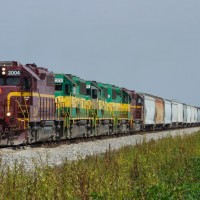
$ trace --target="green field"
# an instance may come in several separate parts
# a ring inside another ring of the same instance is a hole
[[[3,170],[0,174],[0,199],[58,199],[92,199],[98,200],[103,199],[123,200],[142,199],[200,199],[200,132],[189,136],[172,138],[167,138],[157,141],[152,141],[148,143],[144,141],[141,145],[125,147],[117,151],[109,151],[99,156],[88,157],[84,160],[73,162],[66,161],[62,166],[52,168],[47,166],[40,168],[36,166],[36,169],[30,173],[26,172],[23,165],[17,165],[11,170],[2,166]]]

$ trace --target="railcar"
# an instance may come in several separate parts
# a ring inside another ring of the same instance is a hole
[[[165,106],[164,111],[164,127],[167,128],[171,128],[172,124],[172,102],[170,100],[166,100],[165,98],[164,103],[164,108]]]
[[[163,99],[163,98],[155,96],[150,94],[142,93],[137,93],[136,91],[135,96],[135,106],[134,114],[135,112],[134,119],[134,129],[138,131],[139,130],[150,130],[171,128],[172,126],[172,101]]]
[[[142,95],[134,91],[130,91],[132,95],[130,96],[132,97],[131,100],[131,114],[133,117],[133,130],[135,131],[139,131],[143,129],[144,123],[143,124],[144,120],[144,100]]]
[[[187,105],[187,122],[186,126],[189,126],[187,127],[191,126],[191,114],[192,116],[191,106],[189,105]]]
[[[176,101],[172,100],[171,103],[172,101],[172,127],[174,128],[178,127],[178,103]]]
[[[198,112],[197,107],[194,107],[194,124],[196,125],[198,122]]]
[[[200,125],[200,108],[198,108],[198,115],[197,120],[198,118],[198,123],[196,124]]]
[[[155,97],[155,111],[156,109],[155,116],[155,123],[156,129],[162,129],[164,126],[164,116],[165,118],[164,114],[165,108],[164,102],[164,99],[155,96],[154,99]]]
[[[9,145],[15,145],[22,144],[31,143],[44,140],[47,140],[56,136],[55,125],[55,111],[54,88],[54,75],[45,68],[38,67],[34,64],[23,65],[15,61],[1,61],[0,64],[0,146]]]
[[[183,126],[186,127],[187,127],[187,119],[189,114],[188,113],[187,105],[185,104],[183,104]]]
[[[194,126],[195,122],[195,107],[193,106],[191,106],[191,126]]]
[[[142,112],[143,113],[139,114],[141,117],[140,123],[141,121],[140,129],[143,130],[154,130],[156,127],[156,100],[154,96],[144,93],[138,93],[137,98],[137,102],[139,101],[142,108],[139,108],[138,112]]]
[[[183,125],[183,115],[184,111],[183,108],[183,104],[179,102],[177,102],[178,106],[178,127],[182,127]]]

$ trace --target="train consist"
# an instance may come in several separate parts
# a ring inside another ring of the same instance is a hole
[[[2,61],[0,64],[0,146],[6,146],[35,143],[42,141],[53,141],[81,137],[88,137],[100,135],[129,133],[130,132],[145,130],[165,129],[196,126],[200,125],[200,108],[188,105],[172,100],[168,100],[144,93],[140,93],[113,85],[94,81],[84,80],[76,76],[68,74],[54,74],[50,72],[46,68],[38,67],[34,64],[29,64],[23,65],[15,61]]]

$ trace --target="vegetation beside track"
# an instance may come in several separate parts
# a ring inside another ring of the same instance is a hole
[[[0,173],[0,199],[78,199],[94,199],[98,200],[105,199],[156,199],[198,199],[200,195],[200,132],[195,134],[183,137],[169,138],[162,139],[158,141],[153,140],[147,143],[145,141],[140,145],[125,147],[117,151],[108,151],[104,154],[97,156],[92,156],[72,162],[66,161],[62,166],[56,167],[43,166],[43,167],[36,166],[35,170],[30,172],[26,171],[23,165],[16,163],[13,169],[1,165],[2,170]]]

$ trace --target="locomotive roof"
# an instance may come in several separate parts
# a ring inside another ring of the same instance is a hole
[[[122,90],[123,91],[129,95],[133,95],[131,94],[136,92],[135,91],[126,89],[127,88],[121,88]]]
[[[98,90],[102,90],[101,89],[98,85],[97,82],[93,81],[91,81],[91,85],[92,83]]]
[[[0,65],[1,67],[8,66],[19,66],[17,65],[21,64],[16,61],[0,61]]]
[[[64,74],[64,76],[76,86],[77,86],[76,82],[71,78],[69,74]]]
[[[76,82],[72,79],[72,75],[68,74],[57,74],[57,73],[54,75],[59,75],[63,76],[68,80],[75,86],[77,86]]]
[[[38,80],[40,80],[39,76],[33,72],[30,68],[23,65],[22,66],[23,68],[29,72],[32,76]]]

